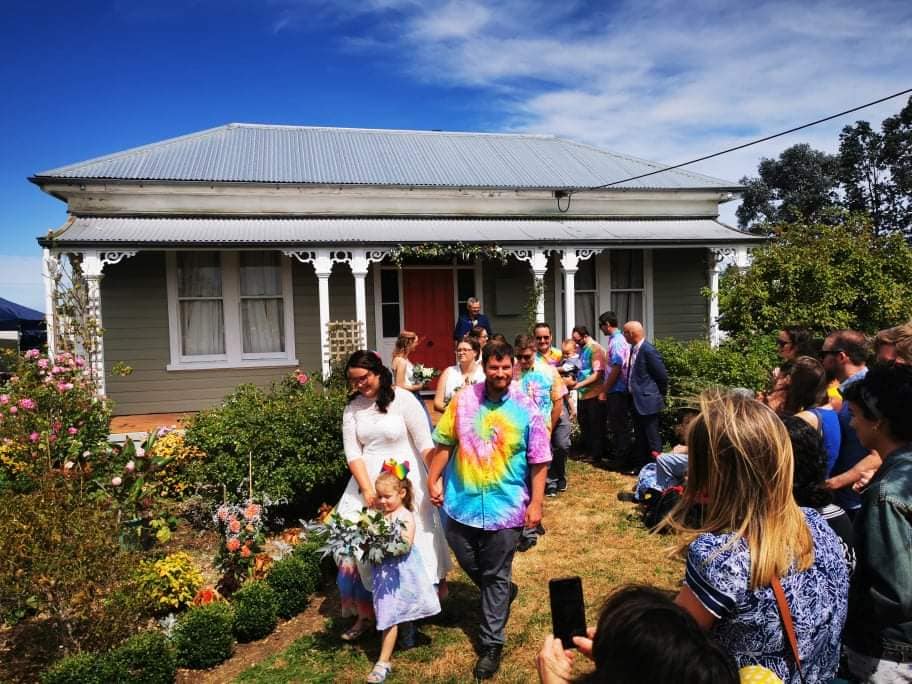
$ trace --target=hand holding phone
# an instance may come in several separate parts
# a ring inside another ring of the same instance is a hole
[[[565,649],[577,648],[573,641],[574,636],[587,636],[587,630],[581,577],[550,579],[549,587],[553,632],[554,636],[559,639]]]

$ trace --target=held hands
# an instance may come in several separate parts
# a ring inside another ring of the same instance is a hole
[[[377,501],[375,493],[373,489],[362,491],[362,495],[364,499],[365,505],[368,508],[374,508]]]
[[[443,485],[441,479],[439,478],[433,481],[428,480],[428,490],[430,499],[433,505],[440,507],[443,503]]]

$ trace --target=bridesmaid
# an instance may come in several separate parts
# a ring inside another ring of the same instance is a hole
[[[409,356],[418,346],[419,338],[417,334],[407,330],[403,330],[397,339],[392,358],[391,367],[396,386],[413,393],[418,400],[425,412],[430,430],[433,429],[430,413],[420,394],[426,383],[414,378],[414,364],[409,360]]]
[[[347,378],[354,392],[343,414],[343,440],[345,453],[352,476],[336,508],[339,515],[356,520],[363,507],[372,507],[377,503],[373,484],[386,460],[410,461],[408,477],[412,482],[416,528],[414,544],[419,550],[429,576],[443,593],[445,576],[451,568],[449,551],[437,511],[427,496],[427,468],[425,459],[433,445],[426,416],[418,400],[408,391],[394,386],[391,372],[383,364],[376,351],[358,350],[351,355],[346,365]],[[365,586],[352,557],[336,559],[339,566],[337,582],[340,591],[343,615],[357,615],[356,621],[341,637],[347,641],[356,640],[371,627],[374,617],[370,591]],[[401,630],[406,647],[410,638],[415,639],[414,627]]]

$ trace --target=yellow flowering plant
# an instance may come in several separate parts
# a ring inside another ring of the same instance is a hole
[[[176,552],[156,561],[150,561],[143,564],[139,577],[141,585],[155,612],[162,613],[185,608],[191,605],[204,581],[202,574],[186,552]]]

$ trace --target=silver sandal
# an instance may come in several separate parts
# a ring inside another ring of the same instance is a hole
[[[392,669],[391,664],[378,661],[374,666],[372,670],[369,674],[366,680],[369,684],[378,684],[385,681]]]

